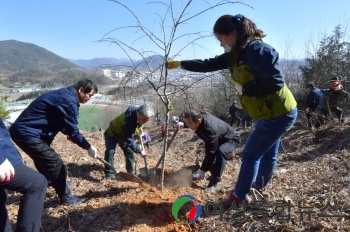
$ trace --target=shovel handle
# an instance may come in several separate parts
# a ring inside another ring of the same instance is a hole
[[[147,172],[147,176],[149,176],[149,171],[148,167],[147,156],[145,156],[147,155],[143,156],[145,164],[146,172]],[[142,151],[144,151],[144,148],[142,136],[140,136],[140,140]]]
[[[99,162],[100,161],[106,166],[111,169],[117,174],[119,173],[112,165],[102,158],[100,157],[98,157]]]

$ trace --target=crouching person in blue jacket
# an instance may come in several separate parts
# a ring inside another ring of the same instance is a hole
[[[78,116],[80,103],[86,103],[98,90],[96,85],[91,80],[83,79],[71,86],[47,92],[43,94],[33,101],[19,116],[9,129],[12,140],[25,152],[33,159],[36,169],[41,173],[50,181],[58,196],[61,204],[71,205],[83,202],[83,200],[73,195],[66,183],[66,168],[60,156],[50,146],[59,131],[67,135],[69,139],[80,147],[86,150],[91,157],[97,158],[97,151],[84,137],[80,132],[78,128]]]
[[[18,192],[22,194],[20,201],[19,212],[18,210],[16,231],[39,231],[44,202],[47,188],[47,181],[44,176],[23,164],[22,158],[13,144],[1,118],[0,121],[0,231],[13,232],[8,216],[6,208],[7,190]]]

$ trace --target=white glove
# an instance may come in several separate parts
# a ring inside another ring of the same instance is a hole
[[[184,123],[182,122],[178,122],[177,124],[176,122],[175,128],[178,128],[179,129],[184,127]]]
[[[139,135],[142,136],[142,134],[144,133],[143,130],[142,126],[139,130]]]
[[[235,83],[235,88],[240,96],[241,95],[243,94],[242,89],[242,85],[237,83]]]
[[[198,169],[195,173],[191,174],[194,176],[192,177],[198,180],[201,180],[205,178],[205,172],[204,172],[200,169]]]
[[[14,167],[12,165],[8,160],[7,158],[0,166],[0,182],[9,182],[15,175]]]
[[[145,151],[143,150],[142,149],[140,155],[143,157],[147,155]]]
[[[88,155],[92,157],[93,158],[97,158],[98,157],[97,150],[94,146],[91,146],[88,150]]]
[[[306,108],[306,110],[304,111],[309,112],[310,110],[310,108]]]

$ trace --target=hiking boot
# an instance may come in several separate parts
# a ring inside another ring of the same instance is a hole
[[[70,193],[66,195],[60,199],[60,204],[64,204],[69,206],[72,205],[76,205],[81,203],[86,199],[82,199],[77,197]]]
[[[229,195],[229,197],[224,200],[224,206],[229,207],[231,207],[233,203],[235,203],[237,207],[245,201],[246,201],[247,205],[250,205],[252,201],[250,197],[248,196],[245,198],[241,198],[235,195],[234,190],[232,190]]]
[[[205,189],[204,191],[208,193],[214,193],[218,191],[218,186],[217,182],[215,182],[211,180],[208,185]]]

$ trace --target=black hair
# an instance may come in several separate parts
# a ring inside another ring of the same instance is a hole
[[[186,112],[185,111],[184,118],[190,118],[193,122],[197,121],[197,120],[202,118],[202,114],[198,111],[193,109],[194,110],[190,110]]]
[[[215,23],[213,29],[214,34],[219,34],[228,35],[233,31],[237,31],[238,35],[238,40],[237,44],[239,49],[244,48],[252,38],[256,37],[261,38],[265,37],[264,32],[261,30],[257,28],[256,24],[249,19],[244,16],[240,14],[238,14],[234,16],[232,15],[224,15],[219,18]]]
[[[78,89],[83,88],[83,91],[86,95],[86,93],[90,93],[93,89],[94,90],[96,94],[98,91],[98,89],[95,83],[88,79],[83,79],[79,81],[72,86],[77,90],[80,90]]]

